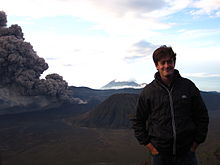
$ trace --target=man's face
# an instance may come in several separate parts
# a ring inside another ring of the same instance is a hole
[[[170,57],[165,57],[163,58],[159,61],[158,62],[156,65],[156,67],[160,74],[161,78],[167,78],[171,76],[172,76],[173,72],[174,74],[174,69],[175,65],[174,60]]]

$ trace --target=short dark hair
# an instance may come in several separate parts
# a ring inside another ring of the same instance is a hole
[[[156,65],[158,62],[159,61],[163,58],[166,57],[171,57],[174,61],[175,64],[176,60],[176,54],[173,50],[172,47],[167,47],[166,45],[162,45],[153,52],[153,60]]]

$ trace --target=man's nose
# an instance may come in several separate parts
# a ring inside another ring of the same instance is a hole
[[[169,67],[171,65],[167,62],[165,62],[164,66],[167,67]]]

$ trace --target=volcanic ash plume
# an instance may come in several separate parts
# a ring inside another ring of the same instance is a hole
[[[7,29],[7,17],[4,11],[0,11],[0,78],[0,86],[9,88],[14,90],[22,95],[27,96],[45,95],[50,96],[56,97],[58,99],[71,101],[75,100],[69,97],[67,93],[68,84],[60,75],[56,74],[51,74],[46,76],[45,79],[40,79],[41,74],[48,69],[48,65],[42,57],[41,59],[33,49],[32,45],[29,43],[24,41],[24,38],[21,27],[17,25],[12,25]]]

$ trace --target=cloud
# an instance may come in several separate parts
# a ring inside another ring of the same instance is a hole
[[[220,15],[220,0],[200,0],[195,2],[191,5],[197,9],[198,10],[194,10],[190,13],[192,13],[192,15],[198,15],[207,14],[213,16],[215,16],[219,17]]]
[[[137,42],[139,43],[134,44],[135,47],[142,48],[147,48],[145,47],[152,48],[156,48],[154,47],[156,46],[151,43],[143,40],[141,41]]]
[[[131,49],[130,51],[129,49],[129,54],[131,54],[130,56],[126,56],[125,59],[126,60],[131,61],[129,60],[134,60],[142,58],[149,56],[151,56],[153,52],[158,46],[144,40],[142,40],[134,44],[133,45]]]
[[[58,60],[58,58],[48,57],[49,58],[44,58],[47,60]]]
[[[179,34],[178,38],[179,37],[182,39],[188,39],[186,40],[194,39],[203,38],[205,37],[216,36],[220,34],[220,28],[218,29],[197,29],[193,30],[185,29],[179,30]]]
[[[188,77],[201,78],[220,78],[220,74],[216,73],[217,74],[213,73],[207,73],[203,72],[201,73],[184,73],[184,76]]]
[[[44,79],[40,79],[40,77],[44,71],[48,69],[48,65],[43,58],[39,57],[35,51],[30,43],[24,41],[22,30],[20,26],[16,25],[12,25],[9,27],[7,27],[7,17],[4,11],[0,11],[0,78],[1,76],[0,85],[1,87],[5,87],[17,92],[18,94],[28,96],[33,96],[42,95],[49,96],[65,101],[73,102],[78,101],[68,95],[68,83],[60,75],[55,73],[47,75]]]
[[[112,13],[117,13],[118,16],[122,16],[129,12],[137,13],[138,16],[141,13],[145,13],[149,12],[163,8],[166,4],[165,1],[161,0],[153,0],[155,1],[149,0],[128,0],[120,0],[122,1],[114,0],[109,1],[107,0],[102,0],[104,1],[97,0],[93,0],[92,3],[100,8],[107,10]]]
[[[167,29],[173,26],[173,23],[165,23],[161,21],[161,17],[167,16],[176,12],[183,9],[189,5],[190,0],[127,0],[110,0],[112,1],[104,0],[100,1],[100,0],[45,0],[43,6],[40,0],[25,0],[15,1],[9,0],[1,4],[2,9],[6,11],[10,15],[20,16],[24,16],[36,18],[43,17],[57,16],[61,16],[68,15],[96,23],[90,28],[97,30],[102,30],[110,34],[124,35],[141,36],[148,36],[153,35],[151,32],[160,29]]]
[[[109,15],[118,17],[119,16],[123,16],[130,12],[135,13],[140,16],[140,15],[148,13],[155,11],[159,11],[168,13],[164,11],[168,9],[173,12],[180,9],[185,8],[190,2],[190,0],[119,0],[101,0],[103,1],[97,0],[79,0],[81,1],[75,0],[45,0],[43,6],[41,0],[22,0],[18,1],[8,0],[1,4],[2,9],[7,10],[6,12],[15,15],[36,17],[65,15],[65,14],[83,17],[94,16],[98,16],[99,12]],[[100,17],[104,15],[100,15]],[[40,13],[39,11],[40,8]]]
[[[65,64],[62,66],[69,67],[73,67],[75,65],[69,64]]]
[[[160,10],[167,6],[171,6],[171,4],[177,5],[177,4],[182,1],[178,0],[173,0],[172,3],[168,0],[165,1],[163,0],[119,0],[121,1],[115,0],[110,1],[106,0],[99,1],[101,0],[79,0],[81,1],[75,0],[45,0],[43,6],[41,0],[20,0],[19,2],[10,0],[1,4],[2,9],[7,10],[6,12],[15,15],[36,17],[66,15],[72,15],[86,18],[90,18],[94,16],[99,17],[105,16],[118,17],[123,16],[130,12],[137,14],[135,15],[140,15],[144,13],[148,13],[156,10]],[[181,0],[184,2],[187,0]],[[38,12],[40,8],[41,12]],[[93,19],[98,19],[97,17]],[[102,15],[98,14],[102,13]]]

